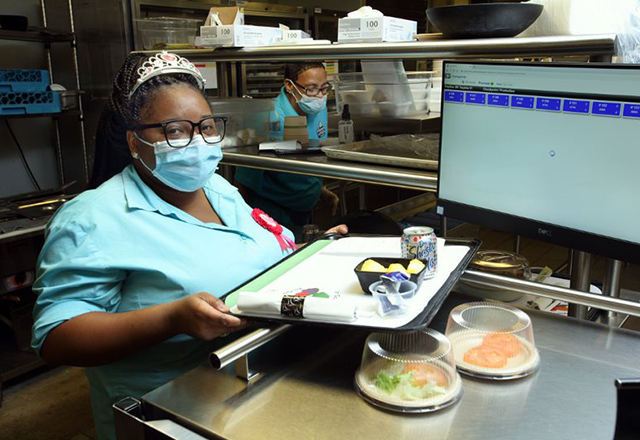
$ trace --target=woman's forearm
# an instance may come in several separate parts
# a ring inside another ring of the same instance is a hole
[[[172,321],[172,308],[176,303],[167,303],[129,312],[119,313],[94,312],[81,315],[63,323],[51,331],[46,338],[41,353],[43,359],[49,364],[56,365],[93,366],[109,363],[125,357],[144,348],[163,341],[177,334],[177,330]]]
[[[200,339],[209,340],[246,327],[246,321],[229,314],[229,309],[220,299],[206,292],[199,292],[175,301],[129,312],[117,313],[96,312],[83,314],[66,321],[49,332],[42,349],[41,356],[47,363],[55,365],[94,366],[113,362],[178,334],[185,334]]]

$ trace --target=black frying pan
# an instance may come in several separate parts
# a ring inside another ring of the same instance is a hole
[[[437,7],[426,10],[427,17],[440,31],[447,38],[480,38],[513,37],[526,29],[542,14],[543,6],[538,4],[505,2],[488,3]]]

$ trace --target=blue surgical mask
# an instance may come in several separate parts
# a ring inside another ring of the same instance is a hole
[[[201,135],[195,134],[192,140],[187,146],[180,148],[170,147],[166,141],[150,143],[142,139],[134,132],[135,137],[141,142],[154,148],[156,165],[153,171],[137,154],[133,154],[134,158],[139,160],[146,169],[157,179],[164,184],[176,190],[184,192],[193,192],[203,187],[215,173],[222,158],[222,151],[220,146],[206,143]]]
[[[319,113],[325,109],[327,104],[327,95],[323,95],[323,98],[315,97],[310,97],[303,93],[301,93],[294,83],[292,83],[294,87],[302,97],[298,100],[292,92],[292,95],[298,105],[302,111],[308,114],[315,114]]]
[[[302,111],[308,114],[315,114],[319,113],[325,109],[327,104],[327,95],[325,95],[321,98],[309,97],[303,94],[301,99],[296,102]]]

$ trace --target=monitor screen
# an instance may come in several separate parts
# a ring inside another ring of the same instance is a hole
[[[544,240],[564,246],[632,262],[640,262],[640,68],[628,65],[473,62],[445,62],[443,67],[442,116],[437,212],[442,215]]]

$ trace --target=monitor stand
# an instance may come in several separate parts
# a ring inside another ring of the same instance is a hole
[[[581,251],[573,250],[571,258],[571,271],[570,288],[576,290],[586,292],[590,292],[590,276],[591,254]],[[569,303],[568,316],[586,320],[588,307],[583,305]]]
[[[585,252],[574,250],[572,257],[571,280],[569,288],[586,292],[590,292],[590,277],[591,255]],[[620,293],[620,280],[622,265],[622,261],[608,258],[607,260],[602,290],[602,295],[619,299]],[[600,311],[597,322],[607,325],[619,327],[625,320],[629,316],[611,311]],[[587,319],[587,313],[588,307],[576,304],[569,304],[568,316],[575,317],[581,319]]]
[[[620,280],[623,262],[615,259],[608,259],[603,282],[603,295],[615,298],[620,298]],[[603,324],[613,326],[620,327],[625,322],[628,317],[628,315],[610,311],[602,311],[602,317],[597,321]]]
[[[569,288],[585,292],[590,292],[591,282],[590,278],[591,260],[591,254],[583,251],[572,250],[570,270],[571,275]],[[603,295],[615,298],[619,298],[620,294],[620,280],[622,265],[621,260],[607,259],[607,265],[603,283]],[[610,311],[603,311],[601,316],[598,318],[598,322],[606,325],[620,327],[629,316]],[[569,303],[568,316],[580,319],[588,319],[588,306]],[[441,214],[440,219],[440,237],[447,237],[447,218]],[[518,253],[520,249],[520,236],[516,234],[514,244],[514,251]]]

